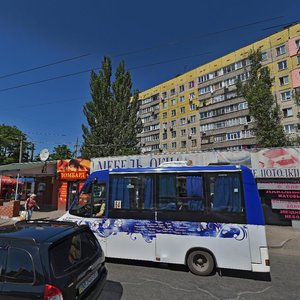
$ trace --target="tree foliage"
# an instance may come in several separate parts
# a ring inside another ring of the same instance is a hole
[[[110,58],[104,57],[99,75],[92,71],[90,80],[91,100],[84,105],[84,114],[86,117],[88,126],[82,124],[83,136],[83,144],[81,150],[82,156],[86,158],[119,155],[139,154],[137,134],[142,130],[140,119],[137,117],[138,107],[138,93],[136,90],[132,95],[132,83],[130,73],[126,71],[124,62],[120,63],[115,72],[115,80],[112,82],[112,66]]]
[[[54,147],[54,149],[53,153],[49,155],[49,158],[53,160],[69,159],[72,158],[72,152],[68,147],[67,145],[63,144],[64,145],[59,145],[56,147]]]
[[[28,142],[25,134],[16,127],[3,124],[0,127],[0,165],[6,164],[15,163],[19,162],[21,142],[22,138],[22,162],[28,162],[29,160],[32,143]]]
[[[261,54],[260,50],[250,52],[249,58],[251,65],[249,80],[244,83],[240,81],[237,82],[237,87],[238,95],[243,97],[248,102],[249,114],[254,117],[255,121],[254,130],[256,135],[258,147],[278,147],[287,145],[288,141],[284,133],[283,127],[280,123],[281,119],[281,113],[279,105],[276,102],[271,90],[273,80],[270,76],[270,71],[268,67],[262,67],[261,62]]]

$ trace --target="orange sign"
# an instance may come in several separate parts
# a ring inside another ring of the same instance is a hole
[[[57,171],[58,173],[65,172],[79,172],[84,171],[89,172],[90,170],[90,160],[82,159],[76,158],[78,159],[59,160],[57,162]]]
[[[67,197],[67,190],[68,184],[69,183],[65,182],[63,183],[62,183],[59,189],[59,204],[64,205],[61,207],[65,208]]]
[[[86,179],[87,177],[87,171],[76,171],[78,172],[74,171],[76,172],[60,172],[60,179],[65,180],[79,180]]]

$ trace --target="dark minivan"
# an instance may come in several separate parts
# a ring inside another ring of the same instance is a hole
[[[101,292],[106,281],[107,273],[104,260],[104,255],[100,245],[88,226],[84,225],[79,226],[74,223],[48,220],[35,220],[31,221],[22,221],[15,224],[4,227],[0,227],[0,299],[10,300],[15,299],[25,300],[40,299],[55,300],[78,299],[98,299]]]

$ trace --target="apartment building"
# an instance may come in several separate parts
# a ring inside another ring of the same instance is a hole
[[[139,115],[143,123],[143,131],[140,135],[142,153],[173,152],[208,150],[235,150],[250,149],[256,147],[256,139],[253,130],[253,119],[249,114],[247,100],[237,96],[236,85],[237,79],[244,81],[249,78],[250,62],[248,57],[251,50],[261,49],[262,55],[262,65],[270,68],[270,74],[274,79],[272,90],[274,96],[282,111],[282,124],[287,135],[296,135],[300,133],[298,129],[300,114],[300,107],[295,100],[296,91],[300,89],[300,23],[286,27],[281,31],[226,55],[140,93],[140,106]]]

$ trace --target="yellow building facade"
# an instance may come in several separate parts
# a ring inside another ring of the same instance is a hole
[[[296,24],[283,30],[208,63],[140,93],[139,99],[140,103],[139,115],[142,120],[144,129],[140,136],[142,153],[167,152],[210,150],[235,150],[250,149],[256,146],[256,140],[252,129],[254,120],[249,115],[247,102],[236,94],[236,80],[247,80],[250,68],[250,63],[248,58],[250,51],[260,49],[262,53],[262,65],[270,68],[270,74],[274,79],[272,91],[277,102],[281,108],[283,117],[282,124],[287,135],[298,135],[299,108],[295,101],[295,94],[300,85],[300,24]]]

